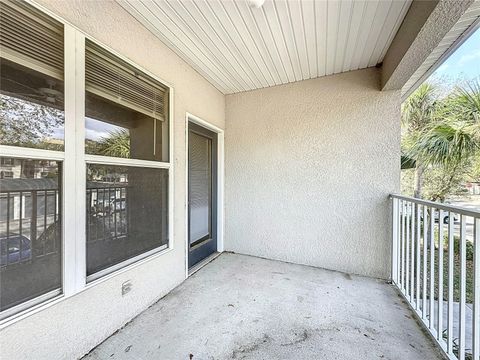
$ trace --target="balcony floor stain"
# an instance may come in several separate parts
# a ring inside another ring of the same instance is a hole
[[[224,253],[191,276],[183,283],[89,353],[84,359],[191,359],[195,360],[234,359],[335,359],[343,360],[376,359],[420,360],[441,359],[442,355],[416,322],[412,313],[394,288],[385,281],[311,267],[229,253]]]

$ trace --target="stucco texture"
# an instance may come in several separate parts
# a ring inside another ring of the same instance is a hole
[[[467,10],[474,0],[422,0],[417,0],[412,2],[408,12],[403,22],[383,60],[382,73],[382,88],[386,90],[401,89],[420,66],[435,49],[445,36]]]
[[[226,96],[225,249],[230,251],[380,278],[388,278],[390,269],[390,207],[388,195],[399,190],[400,128],[400,91],[380,91],[380,70],[373,68]]]
[[[172,121],[174,128],[174,177],[174,218],[169,220],[174,222],[173,247],[171,251],[144,264],[119,274],[113,278],[95,285],[76,295],[13,324],[3,329],[0,334],[1,358],[13,360],[22,359],[74,359],[80,357],[106,338],[132,318],[185,279],[185,204],[186,200],[185,151],[185,114],[189,112],[210,122],[220,128],[224,128],[225,97],[179,57],[142,26],[119,5],[110,1],[56,1],[38,0],[39,4],[63,18],[78,28],[169,83],[173,88],[174,115]],[[122,298],[120,285],[129,279],[133,285],[131,292]]]

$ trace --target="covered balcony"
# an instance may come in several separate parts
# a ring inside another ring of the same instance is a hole
[[[343,359],[419,359],[480,360],[480,214],[477,210],[400,195],[402,102],[480,27],[480,2],[471,0],[141,0],[92,1],[0,0],[0,358],[12,360],[97,359]]]

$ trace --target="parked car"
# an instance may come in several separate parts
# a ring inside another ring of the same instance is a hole
[[[0,266],[4,266],[19,262],[26,261],[31,259],[31,240],[22,235],[15,234],[8,237],[4,237],[0,238]]]
[[[449,213],[446,211],[444,211],[442,215],[442,220],[443,224],[448,224],[449,222]],[[439,211],[435,211],[434,214],[434,220],[437,224],[439,221]],[[454,212],[453,216],[454,222],[458,222],[460,219],[458,214]],[[406,216],[407,214],[410,218],[412,214],[412,210],[409,206],[406,210]],[[423,222],[423,212],[421,212],[420,217]]]
[[[449,213],[444,211],[442,215],[442,220],[443,224],[448,224],[449,222]],[[434,214],[434,218],[435,222],[439,223],[439,213],[437,210]],[[453,217],[454,222],[458,222],[459,220],[459,215],[455,213],[454,212]]]

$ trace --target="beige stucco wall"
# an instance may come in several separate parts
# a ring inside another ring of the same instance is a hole
[[[388,278],[390,262],[390,215],[388,194],[399,190],[400,128],[400,93],[396,91],[380,92],[380,71],[374,68],[227,96],[226,111],[225,250],[376,277]]]
[[[185,115],[187,111],[212,123],[220,128],[224,128],[225,97],[195,71],[129,15],[117,3],[106,1],[54,1],[40,0],[39,3],[95,38],[171,84],[174,89],[174,175],[175,196],[174,203],[174,225],[173,250],[144,264],[85,290],[81,293],[7,327],[0,332],[0,358],[13,360],[24,359],[74,359],[84,354],[153,302],[185,279]],[[129,279],[133,285],[132,291],[123,298],[121,294],[121,283]]]

